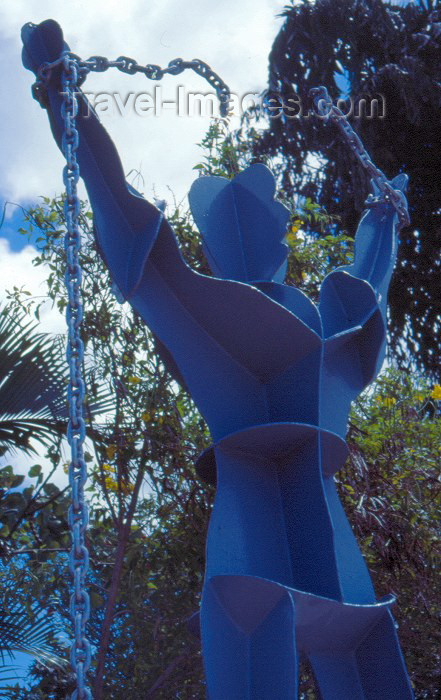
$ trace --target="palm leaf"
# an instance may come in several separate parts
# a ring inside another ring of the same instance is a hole
[[[66,373],[60,349],[50,336],[35,331],[35,324],[26,320],[23,312],[13,312],[9,306],[0,310],[0,449],[4,451],[14,446],[30,452],[29,439],[31,435],[38,440],[44,441],[59,428],[59,422],[67,418],[67,409],[65,397],[66,381]]]
[[[16,314],[12,315],[10,308],[6,307],[0,311],[0,412],[6,409],[11,413],[28,412],[41,417],[66,417],[67,413],[64,397],[66,374],[63,355],[59,346],[50,335],[35,332],[36,327],[32,322],[26,321],[24,315]]]
[[[20,652],[30,655],[43,664],[62,666],[67,662],[56,652],[60,645],[59,639],[62,631],[54,616],[49,614],[36,603],[32,605],[30,611],[19,602],[9,604],[8,609],[0,610],[0,659],[4,668],[8,667],[7,658],[12,660],[14,653]]]
[[[36,332],[36,324],[27,320],[24,312],[12,311],[10,307],[0,308],[0,455],[9,450],[20,450],[29,454],[35,451],[30,442],[31,438],[46,445],[50,439],[65,432],[68,413],[66,394],[68,375],[67,365],[61,341],[57,342],[52,335]],[[95,415],[107,410],[113,405],[113,399],[107,391],[99,392],[89,410]]]

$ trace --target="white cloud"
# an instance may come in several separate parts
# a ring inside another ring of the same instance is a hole
[[[45,281],[48,274],[47,266],[35,266],[31,263],[36,254],[35,248],[29,245],[19,252],[11,251],[8,241],[0,237],[0,304],[5,302],[7,296],[6,291],[12,291],[14,287],[27,289],[35,298],[42,298],[46,295]],[[65,333],[65,324],[62,314],[47,301],[41,309],[41,332]]]
[[[101,0],[61,3],[57,0],[15,0],[0,7],[0,62],[5,98],[0,102],[1,146],[5,166],[0,174],[0,192],[16,201],[30,200],[42,194],[50,196],[61,189],[62,159],[50,133],[45,113],[31,97],[30,92],[33,76],[21,66],[20,27],[30,21],[37,23],[51,16],[59,22],[72,49],[83,57],[98,54],[116,58],[120,54],[132,56],[141,63],[151,62],[165,65],[174,57],[192,58],[198,57],[210,64],[237,93],[262,90],[266,85],[268,53],[281,21],[275,17],[283,8],[283,0],[267,0],[257,3],[253,0],[191,0],[184,4],[179,0],[124,0]],[[127,117],[102,120],[118,145],[126,172],[141,168],[149,195],[154,184],[160,196],[167,196],[166,186],[170,185],[180,198],[186,193],[194,177],[191,168],[198,160],[199,152],[195,145],[203,137],[209,122],[208,118],[177,118],[174,114],[142,118],[133,114]],[[147,81],[141,76],[131,77],[112,71],[106,74],[89,76],[86,89],[137,91],[147,89]],[[185,84],[188,89],[207,90],[203,79],[187,72],[178,80],[170,77],[162,84],[173,93],[177,84]]]

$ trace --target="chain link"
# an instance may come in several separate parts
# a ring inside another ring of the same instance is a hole
[[[70,607],[74,636],[70,654],[71,664],[76,676],[76,689],[71,696],[73,700],[92,700],[86,677],[91,661],[91,647],[86,635],[86,626],[90,613],[90,600],[84,585],[89,565],[89,556],[85,541],[85,535],[88,523],[88,507],[84,500],[84,487],[87,477],[87,469],[83,452],[83,444],[85,437],[85,424],[83,416],[83,406],[85,391],[82,368],[84,350],[80,332],[83,311],[81,293],[81,270],[79,262],[81,239],[78,221],[80,210],[80,202],[77,192],[77,185],[79,178],[79,168],[76,155],[79,143],[79,136],[76,128],[78,77],[77,61],[69,55],[65,55],[55,63],[62,66],[63,103],[61,109],[64,125],[62,148],[66,160],[63,175],[66,192],[64,207],[66,223],[65,249],[66,253],[66,268],[65,281],[68,298],[66,317],[68,332],[66,356],[69,367],[68,402],[69,406],[69,417],[67,437],[71,450],[71,460],[69,468],[69,481],[71,489],[71,503],[68,514],[72,543],[69,559],[69,566],[73,581],[73,591],[70,602]],[[44,68],[43,72],[47,75],[55,67],[51,65]]]
[[[371,205],[379,201],[390,201],[397,213],[399,230],[410,224],[406,197],[402,191],[394,188],[391,182],[386,178],[384,174],[371,160],[361,140],[349,123],[342,111],[334,105],[325,87],[321,86],[310,90],[310,95],[320,116],[326,120],[330,119],[338,126],[345,140],[360,163],[367,171],[371,179],[381,194],[381,198],[370,196],[366,204]]]
[[[116,68],[122,72],[131,75],[141,73],[151,80],[161,80],[167,74],[176,76],[189,68],[206,80],[214,88],[220,103],[220,112],[222,117],[228,116],[231,93],[225,82],[211,69],[209,65],[198,59],[187,61],[177,58],[169,62],[168,66],[164,68],[154,64],[140,65],[133,59],[125,56],[121,56],[115,60],[110,60],[102,56],[93,56],[85,60],[70,52],[66,52],[54,62],[42,64],[39,69],[37,79],[32,88],[34,98],[38,100],[43,107],[47,107],[46,89],[53,70],[63,63],[66,56],[76,64],[79,82],[83,81],[87,74],[91,72],[104,72],[111,68]]]

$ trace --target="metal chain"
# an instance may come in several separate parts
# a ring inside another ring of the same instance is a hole
[[[38,72],[38,77],[33,86],[33,95],[45,108],[45,89],[50,79],[53,69],[62,63],[66,56],[76,64],[80,84],[89,72],[104,72],[111,68],[116,68],[122,72],[131,75],[142,73],[148,79],[158,81],[166,74],[177,75],[188,69],[192,70],[205,79],[215,90],[220,103],[220,112],[223,117],[228,115],[231,92],[225,82],[211,69],[209,65],[198,59],[187,61],[177,58],[169,62],[168,66],[164,68],[154,64],[140,65],[133,59],[125,56],[121,56],[115,60],[110,60],[102,56],[93,56],[85,60],[70,52],[66,52],[54,62],[42,64]]]
[[[74,636],[70,655],[72,667],[76,676],[76,689],[71,696],[72,700],[91,700],[92,696],[87,684],[86,675],[91,663],[91,647],[86,635],[86,626],[90,613],[90,599],[85,587],[85,580],[89,565],[89,556],[85,541],[85,534],[88,523],[88,508],[84,498],[84,487],[87,477],[87,467],[84,459],[83,444],[85,437],[85,424],[83,416],[83,404],[85,393],[85,385],[82,376],[82,368],[84,349],[80,333],[83,311],[81,293],[81,269],[79,263],[81,240],[79,225],[80,202],[77,192],[79,169],[76,154],[79,143],[79,136],[76,128],[78,77],[76,61],[66,55],[58,63],[62,64],[63,103],[61,111],[64,122],[64,133],[62,139],[62,149],[67,162],[62,173],[66,191],[64,206],[67,233],[65,237],[66,267],[65,281],[68,298],[66,317],[68,332],[66,355],[70,374],[68,388],[69,418],[67,436],[71,451],[71,462],[69,468],[69,479],[72,500],[68,513],[68,520],[73,541],[69,557],[69,566],[73,581],[73,591],[70,602],[70,607]]]
[[[81,240],[79,225],[80,201],[76,190],[80,174],[76,154],[79,143],[79,135],[75,125],[78,108],[77,95],[79,87],[89,72],[102,72],[114,67],[127,74],[143,73],[150,80],[159,80],[166,74],[177,75],[189,68],[206,79],[215,90],[219,99],[221,115],[227,116],[231,90],[206,63],[196,59],[187,62],[179,58],[170,62],[167,68],[151,65],[142,66],[132,59],[122,56],[113,62],[102,56],[93,56],[85,61],[70,52],[64,52],[57,60],[41,66],[32,89],[34,98],[45,108],[47,104],[47,87],[54,69],[58,67],[63,68],[61,76],[63,100],[61,111],[64,122],[64,133],[62,139],[62,149],[67,162],[62,173],[66,194],[64,206],[66,225],[65,247],[67,264],[65,279],[68,297],[66,316],[68,331],[66,355],[70,374],[68,389],[69,417],[67,436],[71,451],[71,462],[69,468],[69,477],[72,499],[68,514],[72,543],[69,559],[69,566],[73,580],[73,591],[70,602],[70,611],[73,625],[74,637],[70,655],[72,668],[76,676],[76,688],[70,700],[92,700],[92,695],[87,683],[87,674],[91,661],[91,647],[86,635],[86,627],[90,614],[90,599],[85,587],[85,581],[89,566],[89,556],[85,541],[85,535],[88,523],[88,508],[84,498],[84,488],[87,477],[87,468],[84,458],[83,445],[85,437],[85,424],[83,416],[83,405],[85,390],[82,369],[84,348],[80,333],[83,312],[81,294],[81,269],[79,263]]]
[[[342,111],[334,105],[325,87],[321,86],[310,90],[310,96],[313,100],[318,114],[326,120],[330,119],[337,125],[347,143],[358,160],[366,170],[381,194],[381,201],[390,201],[397,213],[399,230],[410,224],[406,197],[402,191],[394,188],[391,182],[386,178],[384,174],[371,160],[361,140],[349,123]],[[371,196],[368,200],[368,204],[372,204],[380,200]]]

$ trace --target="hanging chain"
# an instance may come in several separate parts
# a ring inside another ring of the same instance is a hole
[[[113,61],[101,56],[93,56],[85,60],[70,52],[66,52],[60,58],[53,62],[43,64],[38,71],[38,78],[33,87],[33,95],[45,108],[45,89],[50,78],[52,70],[63,62],[67,55],[76,66],[80,84],[89,72],[104,72],[111,68],[116,68],[122,72],[131,75],[142,73],[148,79],[157,81],[167,74],[176,76],[189,68],[205,79],[214,88],[220,103],[220,111],[222,118],[228,115],[231,92],[225,82],[211,69],[209,65],[198,59],[187,61],[177,58],[169,62],[168,66],[164,68],[154,64],[140,65],[135,60],[128,57],[122,56]]]
[[[85,437],[85,424],[83,416],[83,406],[85,386],[82,376],[82,368],[84,349],[80,333],[83,311],[81,293],[81,269],[79,263],[81,240],[79,225],[80,202],[77,192],[79,169],[76,154],[79,143],[79,136],[76,128],[78,77],[76,62],[66,55],[60,62],[63,66],[62,81],[64,99],[61,110],[65,128],[62,140],[62,149],[67,162],[62,173],[66,191],[64,206],[66,225],[65,247],[67,268],[65,277],[68,299],[66,314],[68,333],[66,354],[70,375],[68,389],[69,417],[67,436],[71,451],[71,462],[69,468],[69,479],[72,499],[68,514],[72,543],[69,559],[69,565],[73,580],[73,591],[70,603],[70,609],[73,626],[74,638],[71,648],[71,664],[76,676],[76,689],[72,695],[72,700],[90,700],[92,696],[87,684],[86,676],[91,660],[90,642],[86,639],[86,626],[90,613],[90,600],[84,584],[89,564],[89,554],[84,540],[88,521],[88,508],[84,498],[84,486],[88,474],[83,452],[83,444]]]
[[[148,79],[159,80],[166,74],[177,75],[190,68],[209,82],[216,92],[220,103],[221,116],[226,116],[229,110],[230,90],[217,74],[205,63],[197,59],[185,61],[179,58],[169,62],[167,69],[154,65],[142,66],[132,59],[123,56],[114,61],[101,56],[93,56],[85,61],[70,52],[64,52],[56,61],[44,64],[39,68],[37,80],[32,87],[33,95],[45,109],[47,105],[47,88],[53,69],[62,66],[61,74],[63,101],[61,111],[64,122],[64,133],[62,139],[62,150],[66,159],[63,175],[66,192],[64,207],[67,232],[65,238],[66,261],[67,265],[65,278],[68,300],[66,315],[68,334],[66,354],[70,375],[68,390],[69,416],[67,436],[71,451],[71,462],[69,468],[69,477],[72,499],[68,514],[68,518],[72,539],[72,545],[69,557],[69,566],[73,580],[73,591],[70,602],[70,611],[73,625],[74,639],[71,648],[71,664],[76,677],[76,688],[70,700],[92,700],[92,695],[87,683],[87,674],[91,661],[91,647],[86,635],[86,627],[90,614],[90,599],[84,585],[89,565],[89,556],[85,541],[85,535],[88,523],[88,508],[84,498],[84,488],[87,477],[87,468],[84,458],[83,445],[85,437],[85,424],[83,416],[83,404],[85,392],[82,370],[84,349],[80,334],[81,323],[83,312],[81,294],[81,269],[79,263],[81,240],[79,225],[80,201],[76,190],[80,172],[76,154],[79,143],[79,135],[75,125],[78,108],[77,96],[79,87],[89,72],[102,72],[114,67],[127,74],[143,73]]]
[[[371,160],[360,138],[352,128],[342,111],[334,105],[325,87],[321,86],[310,90],[310,96],[313,100],[318,113],[322,118],[333,121],[338,127],[357,159],[366,170],[381,194],[382,201],[390,201],[397,213],[399,230],[410,224],[406,198],[402,191],[394,188],[392,184],[378,167]],[[370,196],[368,205],[380,200]]]

